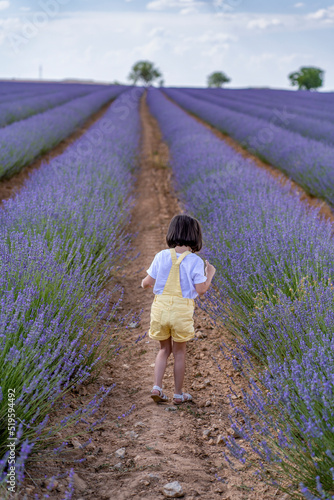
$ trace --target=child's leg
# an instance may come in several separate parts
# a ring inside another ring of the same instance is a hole
[[[154,384],[162,388],[162,382],[164,374],[166,369],[167,363],[168,358],[172,351],[171,337],[163,341],[160,341],[160,349],[157,355],[155,363],[154,378]]]
[[[185,368],[186,346],[187,342],[177,342],[173,341],[173,345],[172,347],[174,358],[174,376],[175,390],[175,394],[182,394],[183,381],[184,381]]]

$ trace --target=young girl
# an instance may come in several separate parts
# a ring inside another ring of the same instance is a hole
[[[152,399],[156,402],[168,401],[168,397],[163,393],[162,382],[169,356],[173,351],[174,359],[174,374],[175,392],[173,398],[173,403],[178,404],[192,400],[192,395],[182,392],[185,369],[186,342],[194,337],[193,315],[194,311],[194,298],[205,293],[209,288],[216,269],[207,260],[204,274],[204,261],[194,253],[200,251],[202,247],[202,233],[200,225],[196,219],[186,215],[177,215],[171,220],[166,238],[168,249],[163,250],[156,254],[152,263],[147,271],[147,275],[142,281],[141,286],[145,289],[153,286],[154,300],[152,304],[149,337],[160,341],[160,350],[156,358],[154,376],[155,380],[151,395]]]

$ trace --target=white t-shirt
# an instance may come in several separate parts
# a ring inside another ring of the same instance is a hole
[[[207,278],[204,273],[204,261],[199,256],[194,253],[190,253],[184,258],[180,264],[180,282],[183,298],[196,298],[198,295],[194,285],[205,282]],[[147,272],[152,278],[156,280],[153,290],[154,294],[162,294],[165,285],[172,265],[172,261],[170,251],[169,249],[165,249],[156,254],[152,263],[147,271]],[[178,257],[182,254],[176,252],[176,256]]]

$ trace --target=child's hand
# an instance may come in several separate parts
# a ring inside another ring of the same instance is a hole
[[[216,271],[215,267],[206,260],[205,275],[206,273],[207,278],[212,279]]]
[[[149,288],[153,288],[155,281],[151,276],[147,275],[141,282],[141,287],[145,289]]]

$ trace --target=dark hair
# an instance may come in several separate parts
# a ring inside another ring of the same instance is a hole
[[[202,233],[199,221],[196,219],[188,215],[177,215],[172,218],[169,226],[166,237],[166,241],[169,248],[174,248],[177,246],[181,246],[185,245],[190,247],[193,253],[201,250],[202,246]]]

